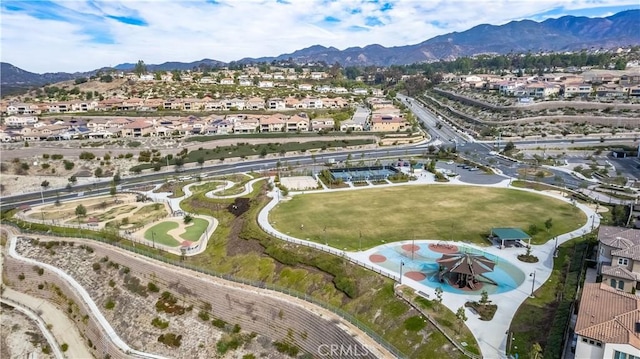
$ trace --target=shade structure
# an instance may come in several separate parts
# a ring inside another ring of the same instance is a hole
[[[440,278],[449,273],[455,274],[455,282],[461,286],[469,286],[470,288],[474,288],[477,281],[476,277],[493,270],[495,266],[495,262],[484,256],[466,253],[455,253],[451,254],[445,254],[436,262],[445,269],[440,272]]]

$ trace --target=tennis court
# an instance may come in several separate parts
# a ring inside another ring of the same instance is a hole
[[[344,182],[363,182],[368,180],[372,181],[383,180],[399,172],[396,168],[388,166],[372,166],[370,167],[361,167],[347,168],[333,169],[329,170],[334,180],[341,180]]]

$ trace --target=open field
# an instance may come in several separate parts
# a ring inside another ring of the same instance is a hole
[[[180,237],[186,240],[194,242],[198,241],[200,237],[204,232],[208,225],[208,221],[198,218],[194,218],[192,222],[186,226],[184,233],[180,234]]]
[[[532,224],[540,230],[533,236],[532,243],[537,244],[543,243],[557,235],[577,229],[586,222],[586,216],[576,208],[557,199],[519,190],[468,186],[426,185],[422,186],[407,186],[297,195],[290,200],[280,203],[270,214],[270,220],[278,231],[297,237],[331,245],[338,248],[359,249],[361,241],[362,249],[388,242],[412,239],[430,239],[466,241],[482,245],[488,245],[486,238],[492,227],[519,227],[528,232]],[[544,222],[551,217],[553,225],[548,234],[545,229]]]
[[[151,227],[145,231],[144,236],[145,239],[169,246],[176,246],[180,244],[177,240],[172,237],[168,232],[179,227],[178,223],[174,221],[165,221],[157,224]]]

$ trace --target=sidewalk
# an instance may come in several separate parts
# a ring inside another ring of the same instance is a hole
[[[59,346],[65,342],[68,346],[68,350],[61,356],[71,358],[91,358],[93,357],[76,326],[65,314],[52,304],[44,300],[19,292],[7,287],[5,287],[2,297],[17,303],[33,312],[38,314],[46,324],[50,325],[50,330]]]

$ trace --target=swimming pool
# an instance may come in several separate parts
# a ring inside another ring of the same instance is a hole
[[[403,276],[414,280],[424,285],[434,288],[441,287],[443,291],[461,294],[480,294],[484,289],[490,294],[507,292],[513,290],[522,284],[525,279],[525,273],[514,265],[498,257],[473,248],[458,244],[450,244],[421,243],[413,245],[408,244],[392,246],[380,249],[369,256],[369,260],[374,263],[398,274],[400,270],[400,262],[404,263],[402,270]],[[441,282],[438,277],[439,264],[435,261],[445,253],[454,253],[459,252],[482,255],[496,262],[494,270],[483,275],[490,280],[480,278],[480,283],[475,289],[465,288],[460,288],[450,285],[447,281]]]

